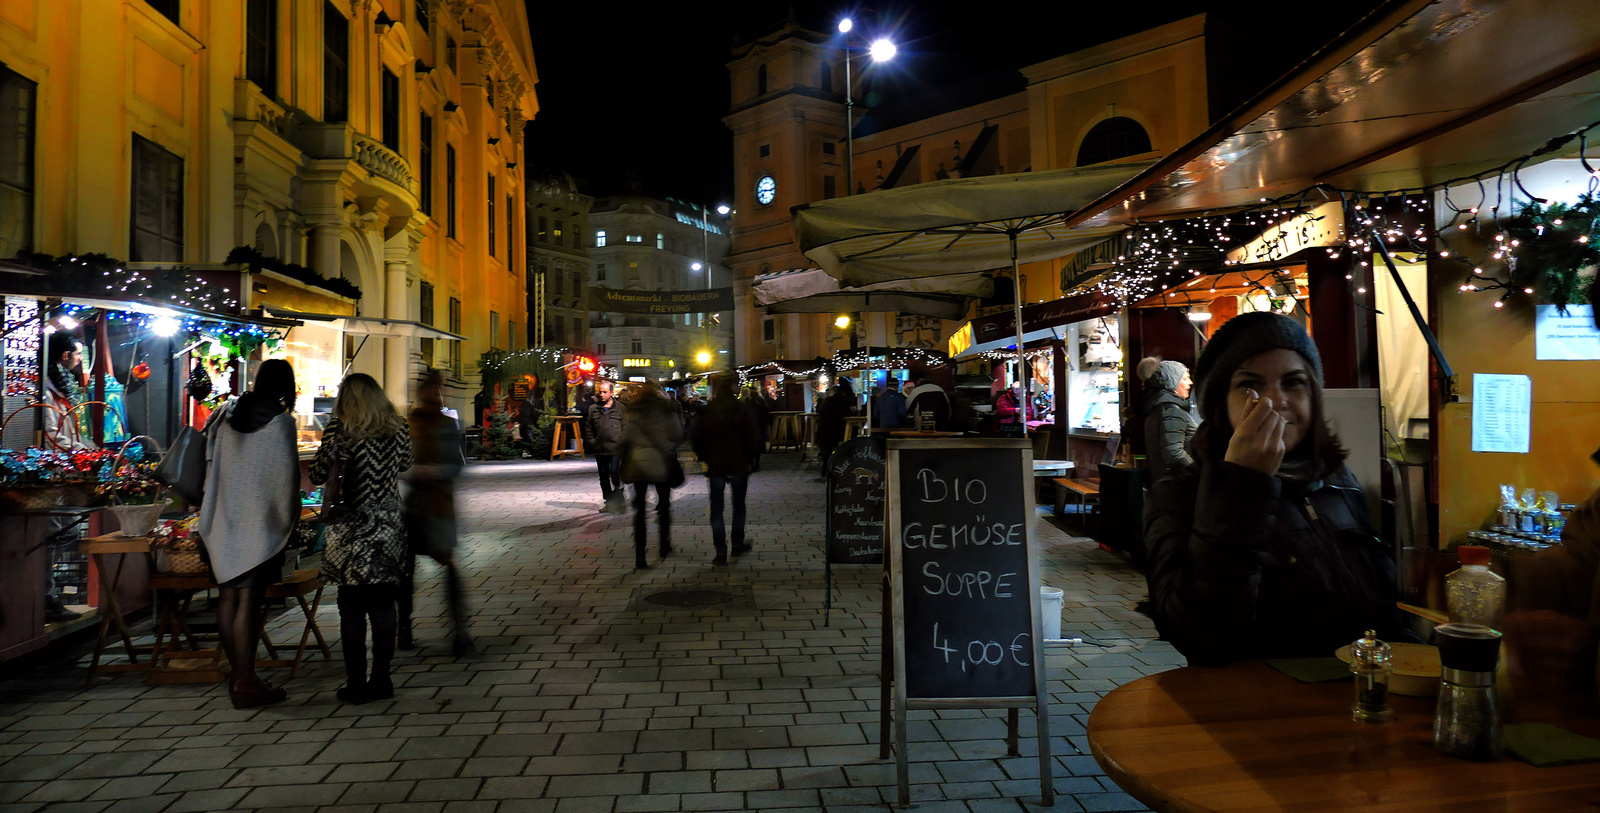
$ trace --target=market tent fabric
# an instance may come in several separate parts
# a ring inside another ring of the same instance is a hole
[[[800,250],[847,286],[861,286],[895,280],[1009,268],[1014,264],[1047,260],[1071,254],[1094,245],[1120,232],[1123,226],[1082,226],[1068,230],[1062,219],[1139,174],[1148,166],[1147,162],[946,180],[799,205],[792,210]]]
[[[321,322],[349,334],[387,338],[422,338],[465,341],[467,337],[414,321],[383,318],[300,312],[273,308],[271,312],[279,317],[310,322]]]
[[[770,273],[756,277],[750,293],[757,303],[766,306],[769,313],[812,313],[895,312],[958,320],[964,315],[972,298],[993,296],[993,279],[983,274],[967,274],[893,281],[855,288],[840,287],[838,280],[819,268]]]

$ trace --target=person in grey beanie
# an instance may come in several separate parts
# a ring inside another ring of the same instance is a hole
[[[1146,446],[1146,460],[1150,484],[1173,475],[1193,463],[1187,447],[1198,424],[1190,408],[1189,397],[1193,383],[1187,367],[1180,362],[1151,357],[1141,360],[1135,371],[1145,385],[1140,397],[1140,413],[1143,417]]]
[[[1395,566],[1391,547],[1376,537],[1362,490],[1344,463],[1347,453],[1325,421],[1321,358],[1306,331],[1292,319],[1272,312],[1240,314],[1217,330],[1196,364],[1201,422],[1191,442],[1192,466],[1154,485],[1146,514],[1147,579],[1157,630],[1195,665],[1219,665],[1242,659],[1325,656],[1372,628],[1385,640],[1415,641],[1403,628],[1396,606]]]

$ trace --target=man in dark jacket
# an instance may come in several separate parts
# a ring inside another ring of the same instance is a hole
[[[584,417],[582,427],[586,448],[595,456],[604,502],[601,511],[605,513],[621,513],[627,511],[620,476],[619,449],[623,434],[624,411],[614,396],[612,382],[600,381],[596,386],[595,398]]]
[[[760,437],[755,416],[751,409],[736,397],[732,376],[720,375],[713,381],[713,397],[696,422],[692,441],[695,452],[705,466],[709,482],[710,519],[715,552],[714,565],[726,565],[728,552],[723,510],[725,487],[732,486],[732,555],[739,556],[751,549],[744,537],[746,492],[752,461],[760,454]]]
[[[537,425],[545,407],[542,401],[542,388],[531,386],[519,407],[518,423],[522,444],[525,450],[531,457],[538,458],[540,450],[533,448],[533,442],[537,429]]]

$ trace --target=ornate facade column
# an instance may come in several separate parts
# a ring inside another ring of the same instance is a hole
[[[384,260],[383,315],[391,319],[408,320],[412,318],[408,306],[409,277],[414,249],[417,243],[409,232],[402,231],[385,242]],[[385,339],[384,364],[384,391],[403,415],[407,410],[411,400],[410,355],[413,339],[400,337]]]

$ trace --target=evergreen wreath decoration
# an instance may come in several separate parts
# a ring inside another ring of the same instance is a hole
[[[1511,242],[1508,263],[1514,286],[1534,289],[1540,298],[1564,311],[1570,303],[1596,305],[1595,322],[1600,326],[1600,277],[1584,271],[1600,264],[1600,234],[1596,230],[1600,209],[1600,198],[1587,192],[1573,204],[1529,202],[1504,228],[1504,236]]]

